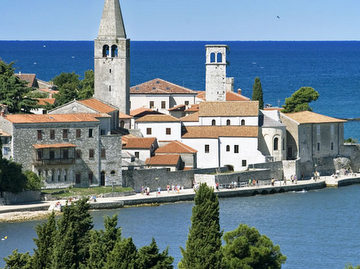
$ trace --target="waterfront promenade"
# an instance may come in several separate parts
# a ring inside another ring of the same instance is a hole
[[[288,181],[284,185],[284,181],[275,181],[274,184],[250,185],[246,184],[236,188],[221,188],[215,191],[219,198],[273,194],[292,191],[305,191],[329,187],[342,186],[360,183],[360,173],[347,176],[341,176],[336,178],[332,177],[320,177],[319,179],[301,180],[294,182]],[[152,192],[148,195],[138,193],[133,195],[120,197],[96,197],[96,202],[89,201],[92,210],[121,208],[125,206],[154,205],[161,203],[170,203],[182,201],[190,201],[194,199],[195,193],[193,189],[186,189],[178,191],[171,191]],[[64,206],[67,200],[59,200],[57,201],[44,201],[36,203],[16,205],[8,205],[0,206],[0,222],[9,221],[25,221],[31,219],[42,218],[48,214],[48,208],[59,202]]]

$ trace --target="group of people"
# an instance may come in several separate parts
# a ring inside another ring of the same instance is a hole
[[[141,186],[141,194],[151,195],[150,194],[150,188],[148,187]]]
[[[183,186],[177,185],[171,185],[171,190],[173,193],[177,192],[175,193],[180,193],[180,190],[183,190],[184,188]],[[167,185],[167,192],[170,193],[170,185]]]
[[[248,184],[248,186],[259,186],[259,181],[254,179],[249,179]]]

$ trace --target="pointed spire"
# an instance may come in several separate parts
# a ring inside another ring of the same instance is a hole
[[[120,6],[119,0],[105,0],[104,8],[100,25],[99,31],[98,38],[126,38],[126,33]]]

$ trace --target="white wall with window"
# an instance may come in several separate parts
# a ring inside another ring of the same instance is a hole
[[[211,125],[222,126],[230,125],[235,126],[239,126],[243,125],[250,126],[258,126],[258,117],[205,117],[199,116],[199,125],[203,125],[207,126]],[[215,120],[215,125],[214,123]]]
[[[169,114],[168,109],[169,109],[170,101],[170,95],[166,94],[162,95],[162,94],[151,95],[143,94],[132,94],[130,95],[130,99],[131,105],[130,110],[132,110],[143,107],[147,108],[151,108],[163,113]]]
[[[210,168],[219,167],[219,163],[218,144],[218,139],[216,138],[185,138],[187,139],[182,139],[181,142],[191,147],[196,150],[197,150],[197,167],[200,168]]]
[[[140,130],[144,137],[155,137],[159,140],[180,140],[181,138],[181,123],[179,122],[137,122],[136,124],[136,128]]]

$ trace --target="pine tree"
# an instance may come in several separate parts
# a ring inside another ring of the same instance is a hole
[[[178,266],[185,269],[194,269],[221,268],[221,261],[222,257],[221,250],[221,240],[222,232],[220,231],[219,214],[219,204],[217,196],[214,193],[213,189],[209,188],[206,184],[201,184],[201,185],[195,196],[195,205],[192,210],[191,226],[186,244],[186,249],[181,248],[181,250],[183,257]]]
[[[131,237],[127,239],[124,239],[117,242],[114,248],[108,255],[107,261],[104,268],[107,269],[132,269],[139,268],[138,266],[137,268],[137,263],[138,255],[136,247],[133,242]]]
[[[138,256],[137,265],[139,269],[170,269],[174,267],[172,265],[174,258],[168,255],[168,249],[166,249],[161,253],[160,254],[155,240],[153,237],[150,246],[145,246],[139,249],[138,254]]]
[[[263,96],[263,92],[261,82],[259,77],[256,77],[254,82],[253,87],[252,100],[255,101],[259,101],[259,109],[263,109],[264,107]]]
[[[31,264],[31,257],[28,252],[23,254],[24,253],[19,253],[16,248],[16,250],[13,251],[11,255],[10,254],[7,258],[3,258],[6,263],[6,265],[4,269],[32,269]]]
[[[301,87],[301,88],[292,94],[291,97],[285,99],[285,105],[282,107],[284,108],[281,112],[288,113],[304,111],[312,111],[311,107],[309,105],[310,102],[315,101],[318,99],[319,95],[320,94],[311,87]]]

